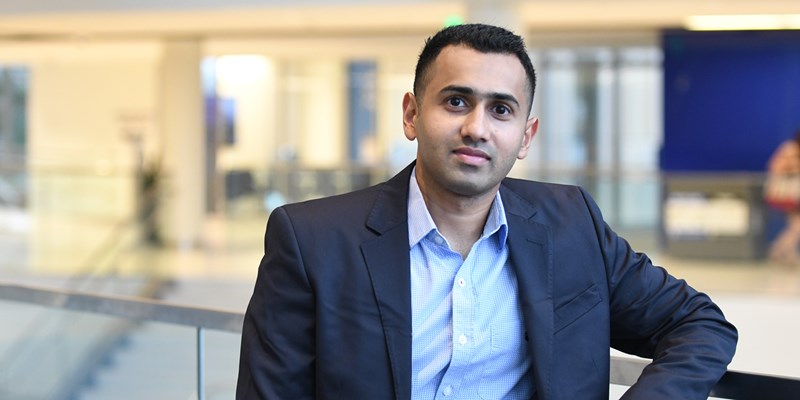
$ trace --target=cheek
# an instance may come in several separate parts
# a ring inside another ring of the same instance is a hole
[[[423,118],[418,119],[424,126],[429,134],[434,135],[442,135],[459,129],[459,125],[464,121],[461,121],[461,117],[455,116],[441,108],[436,108],[426,113]]]
[[[439,142],[428,137],[423,138],[418,138],[417,142],[418,148],[417,150],[420,157],[433,161],[441,157],[441,150],[443,147]]]
[[[418,125],[417,138],[419,145],[423,145],[427,148],[434,148],[443,147],[449,139],[445,133],[447,128],[443,124],[434,122],[433,124],[429,122],[422,125]]]

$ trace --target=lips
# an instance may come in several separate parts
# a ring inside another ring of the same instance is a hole
[[[465,155],[463,156],[482,158],[488,160],[492,159],[487,153],[481,150],[475,148],[467,147],[462,147],[453,151],[458,155]]]
[[[487,153],[479,149],[468,147],[462,147],[452,151],[460,160],[466,164],[478,166],[487,163],[491,158]]]

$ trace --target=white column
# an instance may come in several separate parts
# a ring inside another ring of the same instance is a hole
[[[524,28],[520,17],[518,0],[466,0],[466,22],[471,23],[481,23],[499,26],[503,27],[525,38]]]
[[[306,72],[302,106],[303,122],[303,130],[300,134],[299,159],[302,166],[321,168],[329,168],[341,166],[347,162],[346,152],[348,137],[346,133],[347,119],[346,72],[344,62],[336,58],[328,59],[323,58],[307,62],[303,66]]]
[[[205,168],[206,155],[203,110],[203,100],[200,69],[201,55],[201,44],[195,40],[175,40],[165,42],[161,70],[161,100],[160,115],[164,147],[163,162],[165,176],[162,208],[159,212],[163,236],[168,244],[173,244],[181,248],[189,248],[199,243],[205,216],[206,189]]]

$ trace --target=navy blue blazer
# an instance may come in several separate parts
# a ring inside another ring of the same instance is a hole
[[[590,196],[578,187],[505,178],[500,189],[507,216],[509,256],[517,278],[538,399],[609,399],[609,347],[654,360],[625,397],[644,399],[704,399],[725,370],[735,351],[737,332],[710,299],[651,263],[645,255],[637,253],[608,227]],[[357,192],[280,207],[271,213],[265,236],[265,250],[243,327],[237,399],[409,399],[411,394],[411,311],[407,207],[410,166],[385,183]]]

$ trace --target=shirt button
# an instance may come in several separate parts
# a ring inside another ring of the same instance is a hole
[[[443,244],[443,240],[440,236],[436,236],[434,239],[434,241],[437,245],[441,245]]]
[[[461,345],[463,345],[467,344],[467,337],[465,335],[461,335],[458,340]]]
[[[466,279],[461,278],[458,280],[458,284],[460,287],[464,287],[466,283],[465,280]]]
[[[443,390],[444,397],[445,396],[450,396],[452,393],[452,387],[448,385]]]

